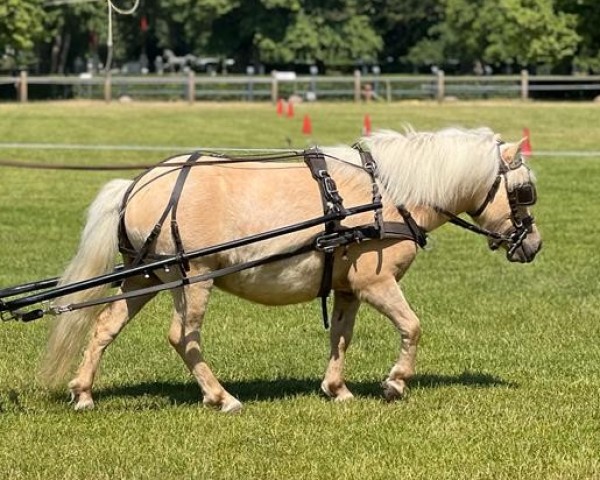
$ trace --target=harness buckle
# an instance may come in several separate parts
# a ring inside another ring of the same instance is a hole
[[[332,232],[334,233],[320,235],[315,241],[315,250],[326,253],[332,253],[338,247],[343,244],[340,241],[340,235],[336,232]]]
[[[332,253],[336,248],[347,245],[353,242],[360,243],[369,238],[375,238],[375,236],[371,236],[360,228],[351,228],[345,230],[322,234],[316,238],[314,248],[318,251],[328,253]]]
[[[56,316],[72,311],[72,309],[70,305],[56,305],[51,307],[50,306],[49,313],[52,313],[51,314]]]
[[[372,161],[372,157],[371,155],[371,160],[368,160],[363,163],[363,168],[373,176],[375,176],[377,172],[377,166],[373,159]]]
[[[322,180],[322,182],[325,192],[332,196],[338,193],[338,190],[335,182],[327,170],[319,170],[317,173],[318,178]]]

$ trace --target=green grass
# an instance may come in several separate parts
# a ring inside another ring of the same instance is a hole
[[[365,306],[361,309],[347,365],[348,382],[358,399],[348,404],[333,404],[317,393],[327,359],[328,343],[316,303],[268,309],[219,293],[212,296],[205,331],[206,356],[224,385],[246,405],[240,416],[226,416],[200,406],[198,388],[166,341],[170,312],[168,295],[162,295],[148,306],[107,352],[96,387],[96,411],[73,413],[63,397],[46,392],[35,382],[36,368],[51,317],[31,324],[0,323],[0,478],[20,479],[211,478],[374,478],[501,478],[600,478],[600,300],[598,226],[600,159],[541,157],[531,160],[538,179],[539,202],[534,211],[545,242],[539,258],[531,265],[510,265],[501,254],[489,252],[481,238],[447,225],[432,234],[433,250],[421,253],[401,284],[424,327],[416,375],[408,401],[384,404],[379,384],[397,356],[398,338],[389,322]],[[79,103],[0,105],[0,142],[48,142],[152,145],[195,146],[265,147],[306,146],[310,140],[323,144],[352,143],[359,135],[364,114],[370,113],[375,128],[401,129],[406,122],[418,129],[434,129],[450,125],[489,126],[511,140],[520,138],[524,126],[531,129],[533,150],[599,150],[598,107],[590,104],[476,103],[439,104],[414,102],[385,105],[319,104],[297,106],[295,119],[277,118],[274,106],[263,104],[127,104]],[[75,251],[86,206],[105,181],[128,173],[63,172],[1,168],[0,173],[0,287],[58,274]],[[2,149],[0,158],[61,163],[156,163],[169,153]],[[300,134],[303,114],[310,114],[315,132],[311,140]]]

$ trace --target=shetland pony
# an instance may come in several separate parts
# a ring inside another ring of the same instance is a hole
[[[360,140],[360,145],[371,153],[377,166],[377,184],[382,196],[382,214],[385,221],[406,222],[397,207],[403,205],[423,231],[431,232],[449,220],[449,216],[470,211],[477,226],[509,237],[524,217],[532,220],[508,255],[510,261],[531,262],[541,247],[541,237],[529,213],[529,202],[510,201],[521,188],[533,188],[534,178],[520,155],[520,143],[503,143],[488,129],[468,130],[448,129],[437,132],[380,132]],[[319,189],[304,163],[213,163],[214,157],[202,156],[190,171],[179,198],[178,217],[180,240],[186,252],[264,232],[322,215],[323,205]],[[321,386],[323,393],[339,402],[353,397],[345,382],[344,361],[360,304],[365,301],[389,319],[399,332],[400,355],[382,385],[386,400],[402,398],[415,371],[415,359],[421,330],[419,320],[404,297],[398,284],[420,249],[413,240],[382,238],[351,244],[335,251],[331,283],[334,293],[329,360]],[[282,305],[310,301],[318,295],[324,268],[323,252],[312,250],[293,257],[171,290],[174,306],[168,339],[199,384],[205,404],[229,413],[239,410],[243,405],[222,386],[203,358],[201,342],[201,329],[211,288],[216,287],[246,299],[266,305]],[[78,251],[60,280],[63,285],[113,271],[119,248],[118,232],[120,224],[130,246],[139,252],[168,203],[181,168],[170,164],[180,164],[190,157],[186,154],[169,160],[146,172],[135,184],[128,180],[114,180],[104,187],[90,207]],[[88,308],[61,314],[53,324],[41,370],[47,385],[60,386],[88,337],[88,344],[76,375],[68,384],[76,410],[93,408],[92,385],[104,351],[154,294],[115,301],[102,309]],[[197,275],[270,255],[293,250],[312,241],[324,228],[319,226],[191,260],[188,275]],[[346,206],[366,204],[372,201],[373,179],[362,167],[358,149],[349,147],[323,148],[328,169]],[[180,268],[127,278],[120,287],[124,293],[182,278]],[[150,255],[174,255],[178,251],[171,231],[164,227],[151,245]],[[106,290],[100,287],[60,298],[61,304],[101,297]],[[374,221],[372,211],[343,219],[342,224],[349,227]],[[490,246],[511,247],[510,242],[490,239]],[[133,263],[132,253],[124,253],[125,266]]]

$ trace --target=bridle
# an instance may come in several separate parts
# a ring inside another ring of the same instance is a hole
[[[473,232],[487,237],[490,241],[490,248],[495,251],[503,244],[507,244],[507,256],[509,260],[522,245],[528,234],[532,232],[532,228],[535,222],[534,217],[528,214],[522,215],[519,207],[531,206],[537,202],[537,193],[534,184],[530,181],[519,185],[510,190],[507,176],[509,172],[524,167],[529,172],[529,167],[523,163],[520,156],[509,164],[503,160],[500,154],[500,148],[503,143],[497,142],[499,161],[498,173],[495,180],[481,205],[474,211],[466,213],[473,218],[479,217],[493,200],[503,182],[505,187],[511,213],[510,218],[513,227],[509,235],[489,230],[467,221],[450,212],[440,208],[434,207],[435,210],[449,218],[449,222]]]

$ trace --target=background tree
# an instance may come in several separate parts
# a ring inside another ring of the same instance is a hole
[[[43,11],[38,0],[3,0],[0,4],[0,57],[4,57],[7,63],[10,63],[12,67],[16,67],[20,63],[28,63],[33,60],[31,55],[34,49],[35,43],[42,38],[44,31],[42,25]]]
[[[493,64],[498,68],[515,64],[523,66],[527,65],[554,64],[574,55],[580,38],[575,29],[576,19],[574,15],[556,11],[553,0],[445,0],[443,21],[432,27],[429,32],[429,38],[425,39],[413,48],[409,56],[415,62],[431,61],[441,65],[455,64],[460,71],[469,71],[477,63]]]
[[[169,18],[175,22],[168,27],[183,33],[191,42],[184,46],[196,55],[224,55],[234,57],[239,66],[265,64],[277,65],[296,63],[294,64],[347,65],[359,60],[374,61],[383,44],[381,37],[377,35],[361,2],[353,0],[328,0],[324,1],[306,0],[203,0],[203,5],[193,2],[184,7],[186,0],[174,0],[181,3],[179,15],[175,12]],[[169,4],[173,0],[162,0]]]
[[[577,20],[577,31],[581,38],[581,41],[574,60],[574,66],[581,71],[592,73],[600,73],[600,2],[597,0],[557,0],[557,5],[559,9],[575,16]]]
[[[104,50],[103,46],[106,42],[107,4],[103,1],[96,2],[70,3],[46,7],[44,18],[44,28],[47,33],[45,42],[39,47],[40,55],[42,61],[41,70],[53,73],[78,73],[83,70],[88,62],[96,67],[105,59],[100,57],[100,50]],[[101,54],[105,57],[105,51]]]
[[[392,71],[405,70],[409,71],[414,70],[418,67],[408,61],[407,56],[411,49],[426,37],[430,29],[442,20],[444,8],[440,0],[370,0],[369,14],[376,32],[381,36],[384,44],[380,56],[382,65]]]
[[[378,63],[388,71],[414,71],[437,65],[449,72],[472,72],[474,65],[493,65],[496,71],[510,71],[525,66],[543,66],[569,72],[572,63],[587,71],[600,71],[600,29],[600,3],[596,0],[227,0],[141,0],[139,10],[132,16],[114,15],[114,66],[118,67],[129,61],[148,61],[149,65],[168,48],[176,54],[235,59],[237,71],[243,71],[249,65],[302,70],[313,64],[319,65],[321,72],[336,70],[348,71],[358,66]],[[36,54],[39,59],[37,72],[76,73],[90,63],[97,65],[106,62],[107,0],[60,3],[60,0],[3,0],[0,6],[0,53],[6,51]],[[117,0],[121,8],[131,7],[133,0]]]

